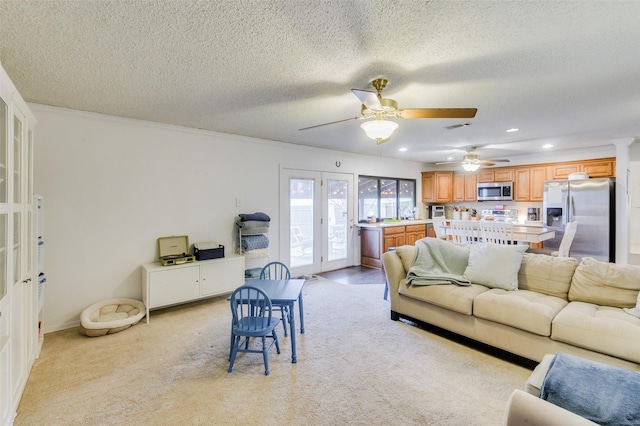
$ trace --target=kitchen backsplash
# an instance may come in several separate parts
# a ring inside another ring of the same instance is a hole
[[[495,209],[497,205],[504,205],[504,209],[510,209],[517,210],[518,218],[518,222],[523,222],[527,220],[527,209],[530,207],[536,207],[542,209],[542,202],[519,202],[507,201],[501,202],[495,201],[497,202],[468,202],[448,203],[444,204],[446,216],[448,218],[452,218],[452,213],[455,207],[461,208],[461,206],[470,210],[474,209],[479,213],[485,209]],[[431,206],[427,206],[428,209]]]

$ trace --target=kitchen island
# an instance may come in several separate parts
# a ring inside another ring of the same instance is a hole
[[[361,265],[378,268],[382,268],[382,254],[390,248],[407,244],[412,245],[418,240],[430,236],[435,237],[432,226],[433,221],[429,219],[421,220],[406,220],[386,222],[366,223],[360,223],[357,225],[360,229],[361,243]]]

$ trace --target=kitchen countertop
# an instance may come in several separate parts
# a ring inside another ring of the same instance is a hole
[[[364,228],[383,228],[399,226],[414,225],[426,224],[433,223],[433,219],[418,219],[414,220],[402,220],[394,222],[387,222],[365,223],[358,223],[356,226]],[[544,228],[542,221],[526,221],[524,222],[514,222],[514,227],[523,227],[540,228]],[[448,222],[452,219],[447,219]]]
[[[388,222],[366,223],[358,223],[357,226],[364,228],[383,228],[399,226],[416,225],[426,224],[434,222],[430,219],[418,219],[414,220],[402,220],[395,222]]]

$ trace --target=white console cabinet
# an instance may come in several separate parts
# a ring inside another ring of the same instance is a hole
[[[195,300],[233,292],[236,288],[244,284],[244,256],[233,256],[224,258],[200,261],[178,265],[162,266],[159,262],[142,265],[142,296],[146,309],[147,324],[149,321],[149,313],[150,309],[188,302]]]

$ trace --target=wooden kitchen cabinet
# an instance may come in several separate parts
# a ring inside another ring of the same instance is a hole
[[[530,196],[529,201],[543,201],[544,191],[544,181],[547,180],[547,166],[538,166],[536,167],[531,167],[530,169],[529,192]]]
[[[494,182],[495,180],[495,174],[493,170],[484,169],[482,170],[477,172],[476,177],[477,175],[477,183]]]
[[[419,225],[407,225],[405,228],[405,244],[411,245],[415,245],[415,242],[426,237],[426,226],[423,224]]]
[[[566,164],[553,164],[551,167],[551,174],[550,178],[553,180],[562,180],[567,179],[570,174],[580,172],[580,165],[577,163],[568,163]]]
[[[616,163],[615,158],[608,158],[610,159],[595,160],[584,162],[583,161],[581,171],[587,173],[591,178],[604,177],[614,177],[615,175]]]
[[[422,201],[426,203],[431,203],[435,202],[435,172],[422,172]]]
[[[413,245],[418,240],[426,237],[426,224],[418,224],[414,225],[381,227],[360,227],[361,245],[361,265],[379,268],[382,268],[382,254],[386,252],[391,248],[401,246],[406,244]]]
[[[550,166],[551,171],[550,175],[550,179],[557,180],[561,180],[568,179],[568,177],[571,173],[582,172],[587,173],[590,178],[607,177],[615,177],[616,160],[612,156],[611,158],[607,158],[577,161],[564,163],[557,163]]]
[[[467,201],[476,201],[476,189],[477,183],[490,182],[514,182],[514,201],[543,201],[544,180],[566,180],[571,173],[582,172],[587,173],[591,178],[606,177],[615,177],[616,167],[616,157],[574,161],[558,163],[549,163],[512,167],[482,168],[477,173],[449,172],[422,172],[422,185],[423,203],[443,203]]]
[[[507,182],[514,181],[514,168],[493,168],[491,169],[484,169],[477,172],[477,182]]]
[[[435,177],[436,199],[436,203],[451,202],[453,197],[452,195],[453,187],[453,172],[436,172]]]
[[[536,166],[534,167],[519,167],[514,170],[514,201],[543,201],[544,183],[546,179],[547,166]]]
[[[361,246],[361,265],[381,268],[382,263],[381,259],[382,251],[382,239],[381,237],[382,233],[380,228],[366,228],[360,228]]]
[[[394,226],[385,228],[375,227],[371,228],[367,227],[361,227],[361,265],[378,268],[382,268],[382,254],[389,250],[389,248],[405,244],[405,226]]]
[[[495,178],[494,176],[495,182],[507,182],[514,181],[514,170],[512,169],[496,169],[495,171],[494,169]]]
[[[514,198],[514,201],[530,201],[530,169],[526,167],[523,168],[519,168],[515,170],[515,177],[513,194]]]
[[[388,251],[390,247],[391,248],[399,246],[404,245],[406,240],[405,231],[405,226],[394,227],[384,228],[382,233],[383,237],[383,253]]]
[[[476,173],[454,172],[453,175],[453,201],[466,201],[475,202],[477,199],[477,177]]]
[[[422,172],[422,186],[423,202],[430,203],[445,203],[453,201],[453,172],[449,171],[444,172]]]

